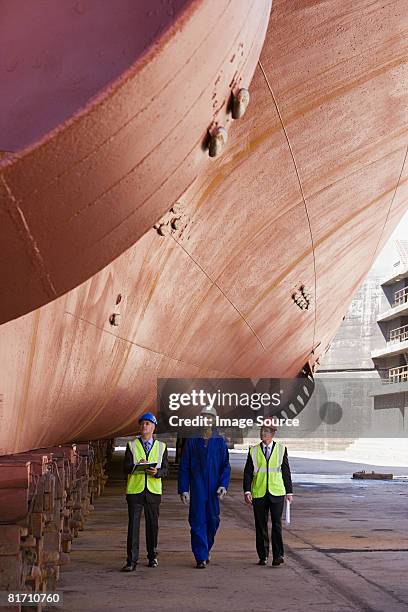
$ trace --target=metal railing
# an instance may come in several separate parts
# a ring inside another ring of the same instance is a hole
[[[389,369],[389,375],[388,382],[391,383],[407,382],[408,380],[408,365],[404,365],[406,366],[402,366]]]
[[[401,342],[408,340],[408,325],[406,325],[390,330],[389,335],[389,340],[388,340],[390,343]]]
[[[394,302],[393,306],[397,306],[405,303],[408,302],[408,287],[399,290],[395,292],[394,297]]]

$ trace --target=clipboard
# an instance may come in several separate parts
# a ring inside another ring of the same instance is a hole
[[[139,463],[135,465],[131,473],[132,474],[138,473],[141,472],[145,472],[148,468],[152,468],[156,467],[157,463],[158,462],[148,462],[146,463]]]

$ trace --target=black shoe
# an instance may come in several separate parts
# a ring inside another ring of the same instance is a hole
[[[209,555],[209,557],[206,561],[206,563],[207,565],[211,563],[210,562],[211,557]]]
[[[158,566],[158,561],[155,557],[155,559],[149,560],[148,565],[148,567],[153,568]]]
[[[197,562],[196,568],[198,569],[202,569],[206,568],[206,561],[199,561],[201,562]]]
[[[280,557],[278,557],[272,561],[272,566],[278,566],[284,563],[284,559],[281,555]]]
[[[264,558],[266,559],[261,559],[258,561],[258,565],[265,566],[267,565],[268,559],[269,558]]]
[[[119,571],[124,572],[131,572],[135,570],[137,565],[138,564],[134,563],[128,564],[128,563]]]

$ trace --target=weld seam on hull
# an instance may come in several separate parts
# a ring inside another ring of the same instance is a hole
[[[47,296],[53,298],[57,297],[57,293],[52,281],[45,262],[39,249],[38,244],[30,229],[24,214],[20,206],[18,201],[13,194],[3,174],[0,177],[7,194],[6,203],[6,208],[8,213],[17,229],[18,233],[21,235],[30,259],[40,279]],[[8,201],[11,205],[7,204]]]
[[[300,174],[295,157],[283,119],[273,91],[262,64],[259,59],[258,64],[263,75],[272,98],[281,124],[288,146],[293,163],[303,201],[309,228],[312,251],[313,262],[314,280],[315,305],[314,312],[314,321],[312,351],[315,344],[315,340],[317,320],[317,285],[316,268],[315,249],[311,224]]]
[[[182,364],[200,369],[202,366],[198,364],[191,363],[177,358],[140,344],[132,340],[127,339],[117,335],[105,328],[100,326],[95,323],[68,311],[65,311],[65,314],[69,315],[85,323],[94,327],[99,330],[108,334],[121,341],[131,344],[136,347],[149,352],[154,353],[160,356]],[[209,369],[213,371],[217,371],[222,374],[227,374],[233,377],[239,377],[239,375],[237,374],[222,372],[214,368]]]
[[[251,325],[240,311],[226,294],[221,288],[209,275],[204,269],[185,248],[172,234],[173,239],[204,274],[212,284],[212,286],[215,286],[229,303],[233,307],[240,317],[248,327],[256,338],[262,347],[265,352],[267,352],[266,348],[256,332]]]

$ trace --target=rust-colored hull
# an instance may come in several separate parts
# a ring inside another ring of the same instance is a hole
[[[232,122],[226,111],[232,89],[248,87],[262,47],[272,0],[165,0],[82,0],[78,2],[46,0],[32,4],[18,1],[0,5],[0,52],[5,64],[2,75],[2,89],[8,93],[0,99],[1,132],[0,151],[12,151],[0,161],[0,218],[2,298],[0,304],[0,324],[35,309],[84,282],[135,243],[160,217],[210,163],[203,147],[210,124]],[[27,38],[27,29],[35,31]]]
[[[275,0],[265,44],[250,90],[251,103],[244,117],[233,124],[225,153],[215,160],[201,162],[197,178],[178,200],[177,213],[166,213],[163,223],[180,216],[178,227],[161,236],[151,228],[131,248],[80,286],[39,309],[0,327],[2,418],[0,432],[0,452],[7,453],[74,440],[92,439],[134,432],[139,412],[155,406],[156,377],[255,376],[294,376],[307,361],[314,365],[333,337],[352,296],[407,206],[407,65],[406,32],[408,19],[403,1],[388,4],[347,1],[289,3]],[[311,296],[309,307],[303,311],[291,297],[302,289]],[[108,319],[116,313],[121,315],[119,327],[112,326]],[[160,213],[174,202],[167,200]],[[205,157],[199,145],[196,154]]]

